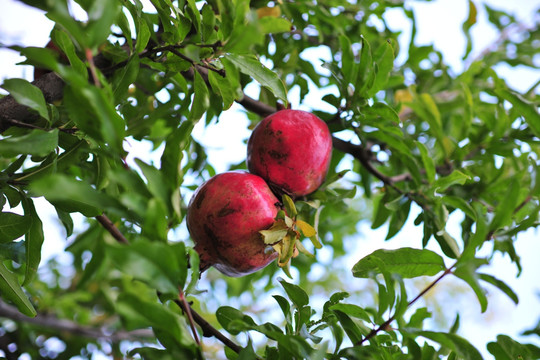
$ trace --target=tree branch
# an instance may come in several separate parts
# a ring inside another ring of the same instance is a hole
[[[134,341],[147,339],[156,337],[152,331],[147,329],[142,329],[131,331],[121,331],[111,332],[104,328],[98,328],[83,326],[72,321],[64,319],[59,319],[52,316],[41,315],[31,318],[20,313],[18,309],[0,300],[0,317],[8,318],[16,322],[23,322],[34,325],[69,333],[73,335],[89,338],[98,339],[106,339],[112,342],[119,342],[125,340]]]
[[[125,237],[109,218],[104,214],[100,214],[102,215],[96,216],[96,218],[101,225],[119,242],[124,244],[128,244],[129,242]]]
[[[31,125],[39,119],[39,115],[28,107],[17,103],[11,95],[5,97],[0,99],[0,133],[4,132],[5,130],[14,125],[13,120],[25,123]],[[51,72],[45,74],[31,83],[41,90],[47,103],[52,103],[63,98],[64,81],[56,74]]]
[[[241,352],[242,347],[231,340],[214,327],[192,308],[187,301],[180,301],[183,297],[183,292],[179,291],[179,299],[173,300],[179,307],[201,327],[204,336],[209,337],[214,336],[226,346],[237,353]],[[109,221],[100,222],[109,233],[118,241],[125,244],[129,243],[127,239],[122,235],[120,231],[105,215],[100,215]],[[122,237],[118,236],[119,233]]]

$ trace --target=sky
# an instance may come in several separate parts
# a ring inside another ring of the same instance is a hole
[[[522,259],[523,273],[516,279],[516,269],[507,257],[496,255],[492,265],[484,271],[506,281],[520,296],[520,306],[515,306],[511,300],[497,290],[488,287],[489,307],[486,313],[480,315],[480,307],[472,291],[466,290],[458,303],[444,305],[449,313],[461,312],[462,324],[460,333],[486,354],[485,343],[495,340],[496,335],[501,333],[516,337],[521,331],[535,326],[540,317],[540,263],[537,259],[540,252],[539,234],[531,230],[518,238],[516,247]],[[466,66],[461,59],[465,50],[465,38],[460,27],[468,12],[468,2],[464,0],[437,0],[429,2],[417,1],[407,2],[407,6],[415,10],[418,32],[416,40],[418,44],[432,44],[444,54],[444,58],[456,74]],[[218,123],[206,128],[199,126],[194,130],[194,137],[207,147],[209,158],[218,172],[224,171],[229,163],[237,163],[245,159],[245,141],[249,136],[245,115],[238,111],[240,107],[235,106],[229,111],[224,113]],[[0,43],[6,45],[44,46],[48,41],[52,24],[41,12],[33,10],[14,0],[0,0]],[[478,11],[478,22],[471,30],[474,41],[473,54],[478,54],[495,41],[498,35],[495,28],[487,23],[485,11],[481,4],[486,3],[495,8],[510,12],[527,24],[531,24],[534,11],[540,7],[540,0],[476,0]],[[358,256],[350,261],[350,267],[361,257],[379,248],[395,248],[417,243],[416,239],[421,235],[421,230],[408,221],[403,230],[390,242],[384,242],[386,227],[372,231],[367,224],[361,224],[360,229],[365,236],[360,236],[354,251]],[[43,254],[45,259],[55,256],[63,257],[62,250],[65,245],[65,236],[59,226],[52,207],[41,201],[38,209],[48,227]],[[497,68],[498,73],[516,90],[525,90],[540,79],[540,71],[502,66]],[[0,49],[0,84],[5,78],[21,77],[32,81],[32,71],[29,67],[15,65],[22,60],[14,51]],[[410,25],[400,10],[390,10],[385,18],[391,29],[404,31],[399,41],[403,44],[408,43],[410,38]],[[303,104],[298,104],[298,92],[291,91],[289,99],[294,106],[307,109],[320,107],[321,92],[312,91]],[[160,154],[150,154],[150,147],[139,143],[129,143],[125,149],[131,152],[131,158],[158,159]],[[452,216],[447,228],[459,238],[459,216]],[[434,296],[444,297],[445,286],[443,281],[435,290]],[[328,58],[328,54],[321,51],[308,57]],[[538,338],[529,337],[522,340],[540,345]],[[444,279],[459,285],[459,280]],[[238,127],[230,131],[232,122]],[[399,56],[397,62],[404,60]]]

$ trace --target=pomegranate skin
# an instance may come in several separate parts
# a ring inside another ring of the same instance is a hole
[[[259,231],[269,228],[273,223],[279,209],[279,202],[266,183],[261,177],[245,172],[224,172],[213,177],[198,188],[191,199],[187,211],[187,227],[195,244],[195,250],[199,253],[201,271],[213,266],[223,274],[234,277],[244,276],[265,267],[279,255],[269,246],[264,243]]]
[[[326,177],[331,159],[332,145],[332,138],[326,123],[313,114],[299,110],[281,110],[267,117],[258,124],[253,131],[248,141],[247,164],[249,171],[260,176],[267,181],[271,188],[280,193],[285,193],[294,197],[308,195],[320,187]]]

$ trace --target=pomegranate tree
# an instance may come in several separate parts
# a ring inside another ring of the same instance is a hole
[[[307,195],[315,191],[323,183],[330,164],[332,147],[332,138],[326,123],[313,114],[299,110],[281,110],[267,117],[256,126],[248,142],[247,164],[250,172],[260,176],[267,181],[271,188],[278,193],[284,193],[294,197]]]
[[[270,246],[265,244],[259,231],[270,228],[279,210],[279,202],[266,183],[261,177],[245,172],[226,172],[213,177],[198,188],[189,203],[187,214],[187,225],[201,260],[200,268],[205,271],[210,265],[229,276],[242,276],[256,271],[266,266],[276,258],[278,254]]]

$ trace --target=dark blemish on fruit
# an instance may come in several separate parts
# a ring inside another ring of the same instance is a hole
[[[283,132],[281,130],[277,130],[276,133],[276,135],[280,136],[280,134],[281,136]]]
[[[237,209],[229,208],[229,204],[231,203],[227,203],[223,208],[218,211],[217,216],[218,217],[223,217],[233,213],[238,212],[238,210]]]
[[[289,155],[290,154],[286,153],[279,152],[275,150],[272,150],[267,153],[274,159],[279,160],[281,160],[286,159]]]
[[[219,240],[218,238],[210,227],[206,224],[204,224],[204,228],[205,234],[209,237],[213,244],[215,244],[219,242]]]
[[[206,191],[205,189],[201,189],[203,190],[198,193],[197,198],[195,204],[196,208],[199,209],[200,209],[201,206],[204,199],[206,195]]]

